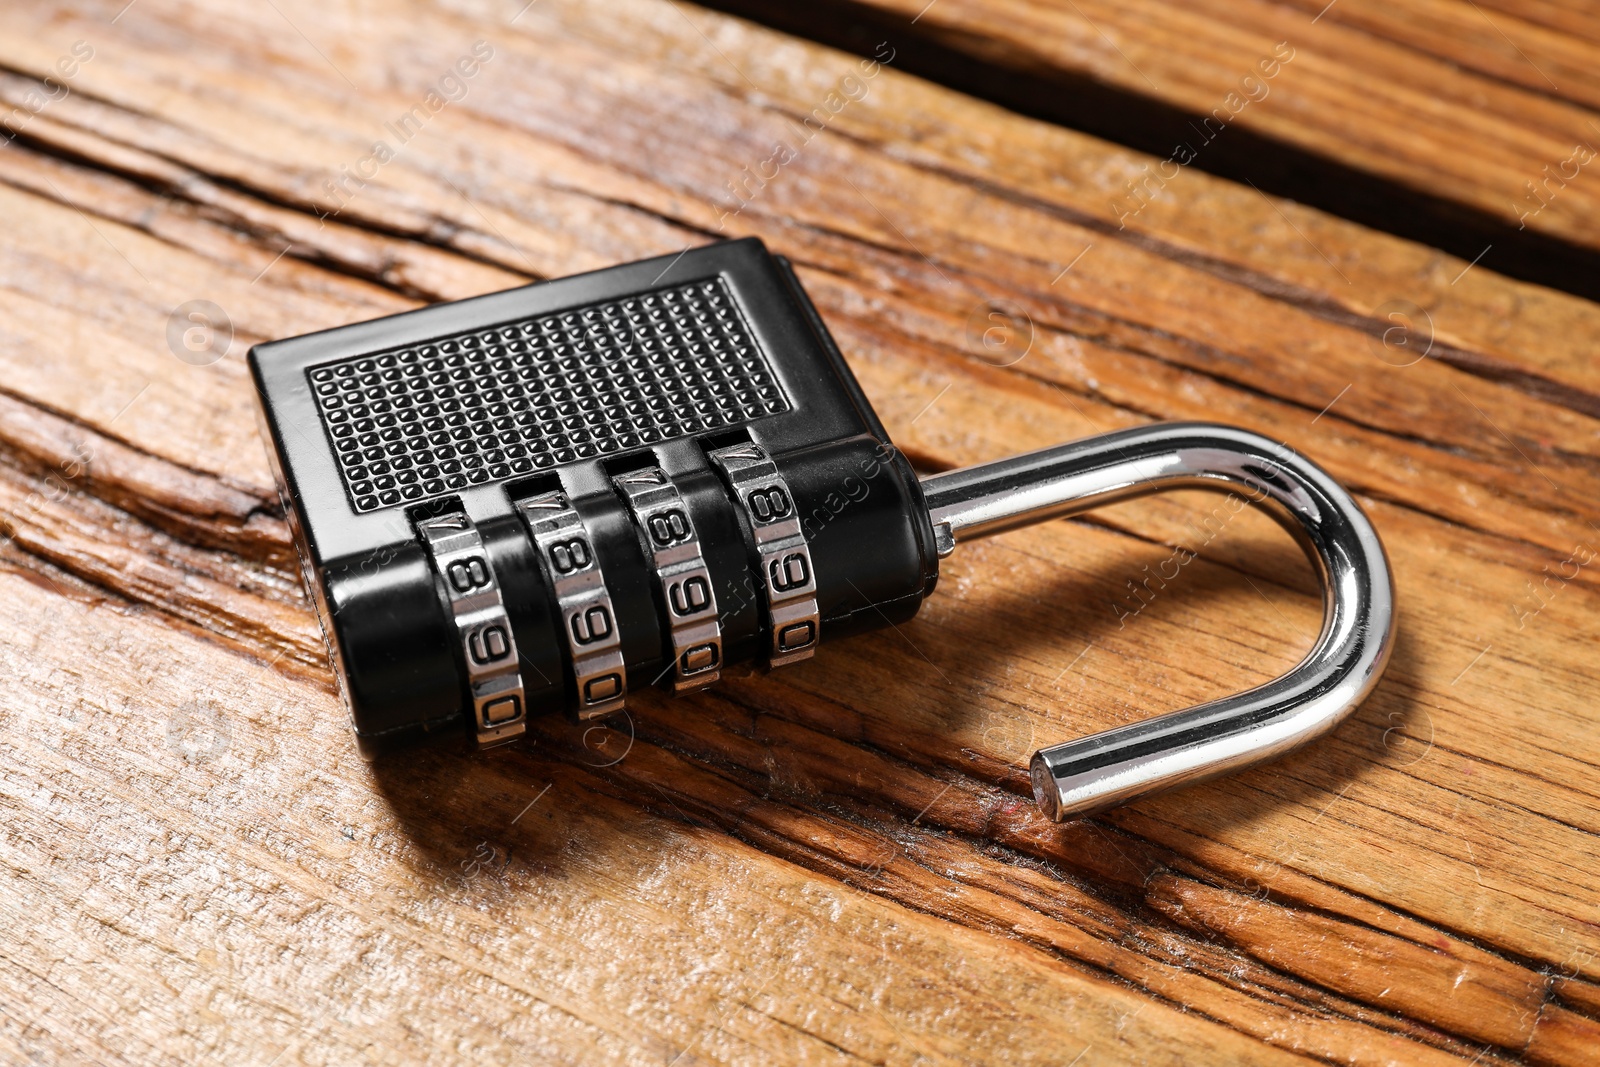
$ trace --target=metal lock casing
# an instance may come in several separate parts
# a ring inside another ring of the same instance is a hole
[[[630,691],[655,684],[688,689],[743,660],[779,664],[806,657],[819,641],[910,619],[936,583],[938,554],[919,481],[887,436],[787,262],[752,237],[256,346],[248,354],[280,490],[361,750],[369,755],[424,738],[475,734],[483,743],[514,737],[529,716],[563,708],[581,718],[616,710]],[[506,720],[511,692],[520,695],[520,717]],[[575,541],[593,552],[581,565],[568,547]]]

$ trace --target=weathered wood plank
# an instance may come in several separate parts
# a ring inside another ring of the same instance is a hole
[[[1157,152],[1165,160],[1129,177],[1113,194],[1119,218],[1136,217],[1190,166],[1254,179],[1335,210],[1453,242],[1452,230],[1477,236],[1466,257],[1495,244],[1487,258],[1594,297],[1593,281],[1571,273],[1594,270],[1596,183],[1586,177],[1600,147],[1600,85],[1592,61],[1597,22],[1591,12],[1543,4],[1480,4],[1441,0],[1261,0],[1191,3],[1054,0],[830,0],[814,15],[762,0],[723,0],[719,6],[802,32],[815,20],[823,36],[859,47],[869,34],[915,41],[918,72],[966,85],[1010,105]],[[1540,252],[1568,266],[1540,265]],[[1589,256],[1564,256],[1573,247],[1588,250]]]
[[[4,929],[37,948],[2,979],[42,1014],[8,1039],[55,1056],[267,1059],[294,1036],[354,1055],[366,1041],[441,1061],[467,1045],[510,1057],[657,1060],[1000,1058],[1238,1059],[1279,1048],[1344,1063],[1511,1058],[1580,1063],[1599,1014],[1592,630],[1600,604],[1592,568],[1530,600],[1525,588],[1594,537],[1595,379],[1583,342],[1598,321],[1590,304],[1467,266],[1195,173],[1173,209],[1119,233],[1104,196],[1140,157],[996,111],[884,69],[723,230],[759,233],[795,260],[897,441],[927,468],[954,466],[1154,417],[1214,417],[1258,427],[1308,451],[1364,495],[1400,574],[1404,640],[1388,682],[1327,742],[1264,770],[1065,829],[1042,823],[1023,797],[1031,747],[1247,685],[1293,662],[1318,616],[1304,567],[1274,527],[1243,515],[1206,536],[1207,497],[1149,501],[962,551],[915,625],[829,649],[817,662],[689,700],[640,699],[628,751],[549,723],[533,751],[363,768],[344,738],[251,418],[242,344],[703,241],[734,203],[718,189],[769,153],[857,62],[695,9],[639,2],[620,15],[545,0],[506,30],[514,10],[469,6],[369,24],[355,10],[284,6],[355,88],[270,8],[224,16],[144,0],[109,32],[110,10],[1,13],[0,64],[37,76],[79,34],[113,35],[61,99],[0,154],[3,468],[13,747],[3,761],[15,823]],[[495,44],[481,81],[342,208],[321,186],[479,36]],[[180,363],[165,350],[166,313],[197,295],[226,307],[239,336],[233,356],[207,368]],[[1434,309],[1446,356],[1398,368],[1376,308],[1397,297]],[[967,342],[967,318],[997,300],[1028,314],[1034,350],[995,368]],[[1199,554],[1149,605],[1118,600],[1178,543]],[[77,903],[52,919],[22,905],[52,873]],[[545,824],[509,821],[549,781]],[[148,1013],[118,1029],[129,998]],[[86,473],[61,466],[87,447]]]
[[[1129,1058],[1182,1063],[1182,1049],[1264,1063],[1291,1059],[1220,1027],[1071,969],[1009,940],[967,933],[942,920],[883,904],[707,831],[641,814],[636,800],[614,798],[587,774],[525,753],[482,763],[422,761],[381,780],[347,748],[332,695],[110,605],[74,605],[15,577],[5,577],[3,656],[12,685],[6,711],[4,925],[30,936],[7,943],[5,1031],[17,1050],[46,1059],[267,1062],[286,1051],[288,1062],[452,1061],[468,1050],[495,1058],[637,1062],[842,1062],[923,1057],[929,1062],[961,1062],[972,1048],[1046,1064],[1095,1044]],[[55,730],[63,688],[36,674],[38,649],[69,644],[88,653],[71,690],[85,723],[64,737]],[[71,909],[37,907],[41,899],[73,901]]]

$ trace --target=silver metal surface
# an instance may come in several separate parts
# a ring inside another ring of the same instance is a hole
[[[512,630],[490,560],[476,527],[465,514],[451,513],[420,521],[418,529],[446,590],[467,667],[477,744],[482,749],[512,740],[526,732],[526,702]]]
[[[768,666],[779,666],[809,658],[815,653],[820,624],[815,577],[809,550],[788,485],[763,449],[754,444],[730,446],[710,453],[709,458],[723,471],[735,499],[753,529],[769,623]]]
[[[659,466],[617,475],[613,481],[622,496],[648,549],[648,560],[660,584],[674,655],[674,691],[681,692],[710,684],[720,678],[722,644],[717,605],[710,576],[691,517],[679,490]]]
[[[516,506],[529,528],[557,600],[562,630],[568,648],[575,680],[576,706],[571,710],[578,720],[595,719],[624,709],[626,693],[626,675],[615,612],[591,538],[582,519],[561,491],[555,491],[519,501]]]
[[[1032,786],[1041,809],[1054,820],[1082,817],[1146,796],[1265,762],[1330,730],[1368,696],[1389,661],[1395,634],[1394,590],[1389,565],[1377,534],[1354,500],[1325,472],[1284,445],[1248,431],[1205,423],[1171,423],[1126,430],[925,479],[922,483],[942,556],[963,541],[1165,490],[1187,487],[1237,491],[1252,503],[1263,505],[1297,538],[1319,572],[1324,594],[1324,620],[1319,638],[1302,662],[1280,677],[1242,693],[1040,750],[1031,759]]]

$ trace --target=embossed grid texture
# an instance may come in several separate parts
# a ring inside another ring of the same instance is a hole
[[[789,406],[724,282],[720,278],[681,285],[378,354],[353,357],[306,371],[351,501],[359,513],[514,477],[565,462],[604,455],[786,411]]]

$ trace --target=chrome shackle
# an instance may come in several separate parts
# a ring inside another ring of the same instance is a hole
[[[1324,471],[1286,446],[1249,431],[1207,423],[1168,423],[1125,430],[921,479],[941,557],[961,542],[1178,487],[1242,491],[1295,536],[1318,571],[1324,602],[1323,627],[1313,647],[1297,665],[1276,679],[1237,694],[1038,750],[1030,764],[1033,791],[1042,811],[1056,821],[1082,817],[1143,797],[1266,762],[1331,730],[1369,695],[1390,659],[1395,637],[1394,589],[1389,565],[1376,531],[1354,500]]]

